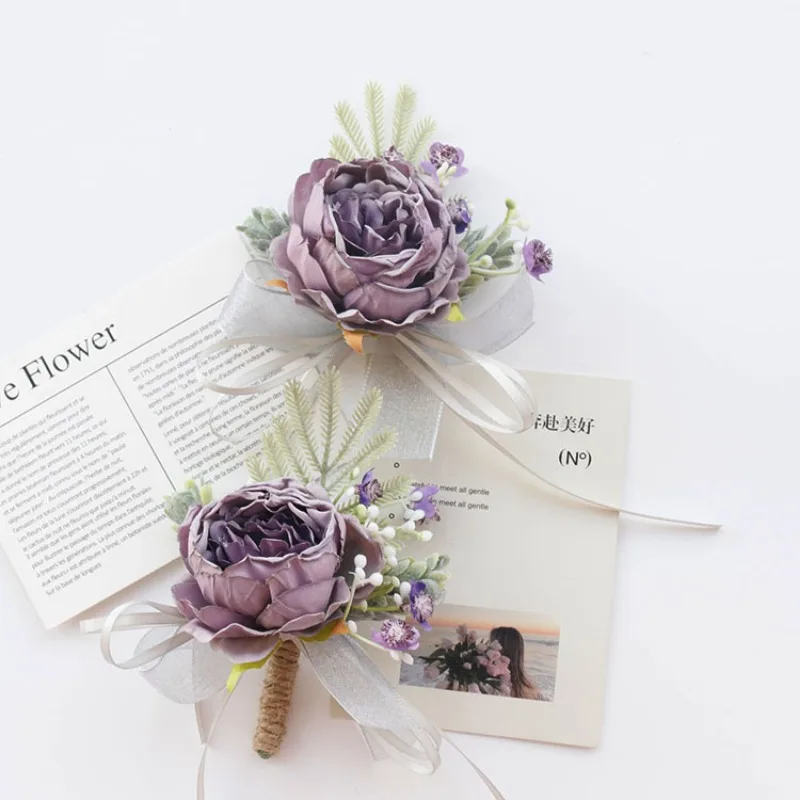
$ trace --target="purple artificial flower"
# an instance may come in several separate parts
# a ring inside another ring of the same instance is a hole
[[[465,232],[471,223],[472,218],[468,202],[465,197],[454,197],[449,199],[447,205],[447,209],[449,213],[457,234],[461,234]]]
[[[438,511],[432,497],[439,492],[439,487],[435,485],[420,485],[415,488],[415,492],[412,495],[412,506],[415,511],[419,510],[423,511],[425,520],[432,519],[439,519]],[[419,499],[413,499],[418,494],[420,495]]]
[[[459,247],[456,232],[438,182],[405,160],[376,158],[343,163],[333,159],[318,159],[296,182],[289,209],[290,229],[273,240],[269,251],[295,302],[311,309],[346,330],[393,334],[420,323],[444,322],[459,299],[459,286],[470,274],[466,253]]]
[[[523,259],[527,272],[533,277],[541,282],[541,275],[551,272],[553,267],[552,250],[546,246],[542,241],[535,239],[525,243],[522,250]]]
[[[426,584],[422,581],[416,581],[411,586],[409,597],[408,608],[414,620],[418,623],[426,630],[431,630],[431,626],[428,621],[433,614],[435,605],[433,596],[427,589]]]
[[[265,657],[280,640],[312,636],[329,623],[341,618],[352,594],[347,577],[357,553],[367,557],[366,573],[380,572],[384,564],[380,546],[354,517],[339,513],[319,485],[307,485],[287,477],[245,487],[204,506],[196,505],[189,510],[178,534],[180,551],[190,575],[171,589],[177,606],[187,621],[181,630],[221,651],[236,663],[255,662]],[[355,591],[355,602],[365,600],[374,587],[368,584]]]
[[[372,639],[381,646],[392,651],[405,652],[412,650],[416,650],[419,646],[420,633],[417,629],[405,621],[393,618],[385,620],[377,631],[373,632]]]
[[[429,174],[439,179],[439,169],[444,166],[446,168],[455,167],[455,172],[448,177],[460,177],[466,174],[469,170],[463,166],[464,156],[463,150],[454,146],[438,142],[434,142],[430,147],[428,159],[419,164],[423,170]]]
[[[477,683],[470,683],[468,687],[468,692],[471,693],[480,693],[480,689]]]
[[[370,469],[364,475],[360,483],[356,486],[359,497],[359,502],[365,506],[369,506],[376,500],[383,496],[383,491],[380,482],[374,476],[374,470]]]

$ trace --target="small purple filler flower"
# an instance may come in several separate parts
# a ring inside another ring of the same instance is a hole
[[[439,519],[438,511],[432,497],[439,492],[439,487],[435,485],[419,485],[411,495],[413,509],[423,511],[424,515],[424,519]]]
[[[419,164],[423,170],[433,176],[439,178],[439,169],[444,166],[445,168],[455,167],[455,171],[448,177],[460,177],[466,174],[469,170],[463,166],[464,157],[464,153],[462,149],[451,145],[435,142],[430,146],[428,159]]]
[[[448,199],[447,208],[449,213],[457,234],[461,234],[465,232],[469,226],[472,220],[471,213],[466,198],[460,196]]]
[[[425,630],[431,630],[431,626],[428,621],[433,614],[435,605],[433,596],[427,589],[426,584],[422,581],[416,581],[411,586],[409,597],[408,609],[415,621],[421,625]]]
[[[387,619],[382,623],[380,628],[372,634],[372,640],[387,649],[400,652],[406,652],[412,650],[416,650],[419,646],[420,633],[417,629],[405,621],[396,619]]]
[[[534,239],[525,243],[522,250],[523,259],[527,272],[533,277],[541,282],[541,275],[551,272],[553,267],[552,250],[546,247],[544,243],[538,239]]]
[[[360,483],[356,486],[361,504],[368,506],[384,495],[380,482],[374,476],[374,470],[370,469],[364,475]]]

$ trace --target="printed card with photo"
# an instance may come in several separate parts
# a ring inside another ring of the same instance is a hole
[[[601,738],[619,515],[577,502],[537,481],[446,411],[433,461],[390,462],[387,470],[402,470],[439,487],[436,499],[440,519],[432,523],[434,542],[419,545],[413,556],[449,553],[451,574],[444,603],[437,608],[430,631],[423,632],[413,666],[401,665],[374,653],[387,675],[424,714],[443,729],[595,747]],[[614,506],[621,505],[626,472],[630,384],[619,380],[525,371],[540,412],[535,427],[527,433],[497,439],[520,460],[548,480],[585,497]]]

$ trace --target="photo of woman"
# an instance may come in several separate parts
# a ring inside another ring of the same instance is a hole
[[[501,653],[509,659],[509,667],[511,690],[511,696],[516,698],[538,700],[544,699],[534,683],[526,673],[524,653],[525,647],[525,641],[519,630],[513,627],[498,627],[491,630],[489,637],[491,641],[499,643]]]

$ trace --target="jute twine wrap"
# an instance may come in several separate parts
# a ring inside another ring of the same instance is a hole
[[[262,758],[267,759],[277,754],[286,733],[286,724],[299,666],[300,650],[293,641],[287,640],[282,642],[268,661],[262,689],[257,727],[253,742],[253,748]]]

